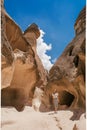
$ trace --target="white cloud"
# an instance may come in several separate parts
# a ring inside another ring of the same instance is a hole
[[[43,37],[45,33],[44,34],[43,30],[40,29],[41,36],[40,34],[40,36],[37,40],[37,53],[40,58],[45,69],[47,69],[49,72],[49,70],[52,66],[53,64],[51,62],[51,56],[48,56],[46,53],[46,52],[51,50],[52,49],[52,45],[51,44],[47,45],[48,44],[44,42]]]
[[[55,63],[57,60],[57,58],[54,58],[52,61],[52,63]]]

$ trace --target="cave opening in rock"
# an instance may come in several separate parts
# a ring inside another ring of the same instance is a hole
[[[75,47],[71,46],[69,49],[69,56],[73,55],[72,54],[73,48]]]
[[[73,61],[76,68],[78,67],[79,61],[79,57],[80,56],[76,55]]]
[[[75,96],[70,93],[66,91],[62,91],[61,93],[60,91],[60,105],[67,105],[69,107],[72,103],[73,102],[75,97],[73,97]]]

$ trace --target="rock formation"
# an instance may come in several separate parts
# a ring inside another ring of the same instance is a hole
[[[59,101],[60,99],[59,109],[81,109],[85,110],[85,8],[81,11],[76,21],[74,26],[75,28],[75,34],[76,34],[74,38],[68,45],[65,49],[61,56],[58,59],[51,69],[49,73],[49,78],[47,78],[47,73],[43,66],[39,57],[37,54],[36,48],[37,46],[36,39],[40,36],[40,32],[37,25],[33,23],[22,33],[21,29],[19,27],[6,12],[3,5],[3,0],[1,1],[2,7],[1,19],[2,21],[1,26],[2,40],[1,38],[2,46],[1,50],[2,54],[2,82],[1,101],[1,105],[4,106],[14,106],[18,111],[22,111],[23,110],[25,105],[29,105],[31,104],[34,93],[35,88],[36,86],[43,89],[43,97],[41,97],[41,104],[40,109],[41,111],[45,111],[52,110],[53,108],[52,101],[52,97],[51,95],[55,88],[56,88],[59,93]]]
[[[33,23],[30,27],[29,25],[29,28],[25,30],[24,35],[25,39],[26,37],[27,42],[29,42],[34,52],[35,56],[35,58],[38,70],[39,71],[40,81],[38,81],[37,85],[39,87],[38,85],[41,84],[45,85],[43,87],[46,85],[47,81],[47,76],[46,78],[47,74],[47,73],[43,66],[41,61],[38,55],[37,54],[37,50],[36,52],[37,45],[36,40],[40,35],[40,33],[37,25]]]
[[[5,15],[4,4],[3,0],[1,2],[1,39],[2,43],[1,41],[2,56],[2,58],[4,54],[5,56],[4,62],[5,60],[7,64],[7,65],[11,65],[13,61],[14,56],[12,51],[12,47],[10,45],[6,35],[6,22]]]
[[[63,108],[74,109],[81,109],[85,110],[85,75],[85,14],[86,16],[85,11],[86,9],[84,8],[80,13],[74,25],[76,34],[74,38],[68,45],[65,49],[61,56],[58,59],[51,69],[49,73],[49,78],[48,83],[46,87],[46,96],[48,96],[44,102],[46,102],[49,97],[49,105],[51,108],[52,104],[52,99],[51,95],[55,88],[59,93],[59,98],[60,102],[59,109],[65,109]]]
[[[6,12],[4,9],[4,5],[3,7],[2,5],[2,15],[4,18],[4,20],[2,16],[2,29],[3,30],[2,33],[2,54],[2,90],[1,95],[2,93],[1,100],[1,105],[4,106],[13,106],[19,111],[23,110],[24,107],[27,103],[29,106],[29,102],[31,102],[33,97],[34,90],[36,85],[39,87],[44,85],[44,83],[43,81],[47,82],[46,76],[46,72],[37,54],[36,49],[36,40],[40,35],[40,33],[37,25],[36,24],[32,24],[23,34],[19,27]],[[9,66],[7,65],[7,61],[9,61],[11,62]],[[7,40],[7,42],[5,42],[5,40],[4,36],[6,36]],[[6,47],[4,46],[3,46],[5,43]],[[1,4],[3,5],[3,3]],[[10,49],[9,47],[10,45]],[[4,23],[6,24],[3,24]],[[4,35],[3,33],[4,32]],[[9,50],[6,50],[7,49]]]

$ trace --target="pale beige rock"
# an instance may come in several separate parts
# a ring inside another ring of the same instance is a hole
[[[38,26],[36,24],[32,24],[24,33],[24,37],[26,38],[27,42],[29,42],[34,52],[35,56],[35,58],[38,70],[40,78],[40,79],[37,84],[38,85],[40,81],[43,81],[42,85],[46,85],[47,81],[47,73],[43,66],[41,61],[38,55],[37,56],[36,46],[37,48],[37,44],[36,37],[37,39],[40,34],[39,29],[38,31]],[[38,87],[40,87],[39,85]]]
[[[36,40],[40,35],[40,33],[37,25],[36,24],[32,24],[23,34],[20,28],[19,27],[6,12],[3,8],[2,13],[4,16],[3,23],[6,23],[2,27],[3,30],[5,35],[8,40],[8,45],[6,41],[6,47],[11,47],[11,49],[10,53],[7,51],[3,45],[2,49],[2,88],[5,88],[3,89],[2,90],[2,103],[1,101],[2,106],[9,105],[14,106],[17,110],[21,111],[27,103],[28,106],[30,101],[31,102],[32,102],[33,94],[34,94],[34,90],[36,86],[40,87],[42,86],[43,88],[43,80],[46,85],[47,81],[46,72],[37,54],[36,49]],[[13,59],[11,60],[11,64],[9,67],[7,64],[7,60],[9,61],[10,58],[8,54],[12,55],[13,53]],[[12,98],[13,91],[15,93],[16,90],[18,96],[16,100],[18,100],[19,101],[14,101],[14,98]],[[24,100],[21,105],[20,102],[20,101],[23,95],[24,95]],[[27,33],[28,35],[28,40],[27,37]],[[6,104],[6,100],[7,98],[7,102]],[[4,38],[4,34],[3,37],[1,38]],[[11,93],[12,91],[12,95]]]
[[[40,35],[40,32],[37,25],[36,24],[32,24],[22,33],[21,29],[19,27],[6,12],[4,9],[3,4],[2,5],[2,57],[2,85],[3,89],[2,90],[2,100],[1,104],[4,105],[10,105],[15,107],[19,111],[23,110],[24,107],[27,103],[27,105],[31,104],[34,93],[35,88],[36,86],[43,89],[44,91],[42,99],[41,97],[41,102],[40,111],[44,111],[53,110],[52,98],[51,95],[55,88],[56,88],[59,93],[60,102],[59,107],[59,109],[83,109],[85,112],[85,7],[82,11],[77,19],[74,27],[75,27],[76,34],[75,38],[71,41],[62,54],[51,69],[49,73],[49,77],[47,77],[47,75],[46,71],[43,66],[40,59],[37,54],[36,49],[37,45],[36,40]],[[24,100],[21,102],[20,104],[20,100]]]

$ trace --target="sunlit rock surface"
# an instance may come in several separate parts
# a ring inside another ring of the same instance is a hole
[[[67,46],[60,57],[57,60],[53,66],[50,70],[49,74],[49,78],[48,83],[46,87],[46,95],[49,97],[50,107],[52,106],[52,99],[51,95],[55,88],[59,93],[59,97],[60,101],[59,105],[60,105],[59,109],[80,109],[83,111],[85,111],[85,76],[85,14],[86,9],[84,8],[80,13],[77,19],[74,28],[75,26],[75,30],[76,34],[74,38]],[[46,100],[47,102],[47,97]]]
[[[1,101],[1,105],[4,106],[14,106],[18,111],[22,111],[26,105],[32,105],[32,101],[33,97],[35,99],[34,95],[34,91],[36,87],[37,87],[41,88],[43,92],[43,96],[40,99],[40,105],[41,103],[39,110],[42,111],[48,111],[53,110],[52,97],[52,93],[56,88],[59,93],[59,100],[60,100],[58,109],[71,109],[75,113],[77,112],[76,116],[75,118],[75,114],[73,115],[72,120],[79,118],[81,113],[85,112],[85,8],[81,11],[76,21],[74,26],[76,35],[75,36],[73,40],[69,43],[62,54],[58,59],[50,70],[48,75],[46,70],[45,70],[39,57],[36,50],[37,44],[36,40],[40,36],[40,32],[37,25],[34,23],[29,26],[23,33],[20,28],[12,19],[6,12],[3,5],[3,0],[2,2],[2,11],[1,18],[2,22],[1,27],[2,37],[1,42],[2,40],[2,46],[1,50],[2,54],[1,56],[2,64],[2,77],[1,81],[2,81]],[[77,111],[78,110],[79,110],[79,114]]]

